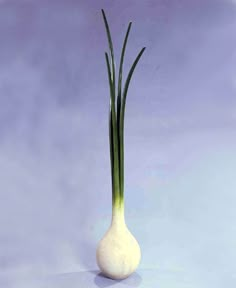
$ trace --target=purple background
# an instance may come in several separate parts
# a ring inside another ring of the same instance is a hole
[[[140,243],[143,255],[139,270],[128,280],[116,284],[116,287],[155,287],[230,288],[236,286],[236,225],[235,221],[236,185],[235,175],[236,167],[236,2],[232,0],[132,1],[2,1],[0,3],[0,247],[0,287],[28,288],[45,287],[107,287],[115,284],[111,281],[105,280],[96,274],[95,250],[97,243],[109,226],[111,210],[111,190],[108,136],[108,124],[109,92],[104,55],[107,45],[100,9],[105,8],[112,32],[117,60],[128,22],[132,19],[133,25],[127,49],[125,72],[129,68],[135,56],[143,46],[147,48],[135,72],[128,95],[125,124],[125,188],[127,224]]]

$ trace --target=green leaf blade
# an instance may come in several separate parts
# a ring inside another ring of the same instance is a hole
[[[121,195],[121,199],[125,198],[124,197],[124,119],[125,113],[126,99],[129,86],[132,76],[136,66],[140,59],[142,55],[146,48],[142,48],[132,65],[128,74],[123,91],[122,101],[120,115],[119,131],[120,149],[120,167],[122,167],[120,171],[120,183]]]
[[[112,199],[113,201],[113,205],[117,204],[120,200],[120,179],[118,151],[118,147],[117,126],[116,116],[115,105],[115,98],[113,92],[112,85],[111,72],[108,55],[109,54],[105,53],[106,62],[107,66],[109,82],[110,92],[110,106],[111,114],[110,119],[111,117],[110,123],[111,127],[110,129],[111,133],[110,140],[110,151],[112,151],[112,157],[111,161],[112,167],[112,171],[113,191],[113,195]]]
[[[118,116],[121,116],[119,115],[120,113],[121,98],[122,80],[122,76],[123,66],[124,58],[127,42],[131,27],[132,23],[131,21],[128,26],[127,30],[123,44],[120,60],[119,69],[118,87],[117,100],[117,106]]]
[[[115,83],[115,67],[114,52],[112,39],[109,26],[104,10],[102,8],[102,14],[105,26],[107,36],[109,47],[111,57],[112,71],[111,76],[112,74],[112,79],[114,94],[115,95],[116,84]]]
[[[120,120],[121,102],[121,98],[122,82],[122,78],[123,66],[124,58],[127,42],[131,27],[132,23],[131,21],[128,26],[126,34],[124,40],[122,48],[121,57],[120,55],[119,73],[118,82],[117,101],[117,116],[118,134],[119,156],[120,177],[120,187],[122,192],[122,181],[121,177],[123,166],[122,167],[122,162],[120,150]]]

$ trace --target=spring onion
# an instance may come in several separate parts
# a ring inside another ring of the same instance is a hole
[[[129,23],[124,40],[120,58],[118,79],[116,88],[115,60],[112,40],[109,25],[104,11],[102,8],[102,13],[109,46],[109,54],[105,51],[105,57],[108,75],[110,94],[109,125],[110,162],[111,166],[112,198],[112,218],[111,225],[109,229],[98,245],[96,254],[97,260],[97,264],[105,276],[114,279],[123,279],[127,277],[135,271],[141,259],[141,252],[139,244],[129,230],[125,222],[124,211],[124,122],[126,99],[129,86],[135,68],[143,53],[145,48],[141,49],[129,71],[128,75],[123,88],[122,84],[123,65],[126,46],[130,31],[132,22]]]

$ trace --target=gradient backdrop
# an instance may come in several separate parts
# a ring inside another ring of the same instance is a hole
[[[95,1],[90,0],[48,1],[14,1],[0,0],[0,229],[0,288],[7,288],[78,288],[97,287],[198,288],[236,288],[236,36],[236,1],[201,0]],[[135,72],[128,95],[125,124],[125,188],[127,224],[140,243],[143,255],[139,270],[129,279],[118,283],[104,279],[98,274],[95,259],[96,245],[109,226],[111,214],[111,190],[108,131],[109,90],[104,55],[108,45],[100,11],[101,7],[105,9],[110,24],[115,46],[115,56],[119,57],[124,34],[129,20],[133,21],[125,62],[126,74],[136,55],[143,46],[147,48]]]

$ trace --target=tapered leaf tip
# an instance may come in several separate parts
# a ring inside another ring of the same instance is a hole
[[[105,21],[106,18],[105,11],[102,9],[101,8],[102,15]]]
[[[143,47],[140,52],[142,54],[146,49],[146,47]]]
[[[132,25],[132,24],[131,20],[128,25],[127,33],[128,31],[128,34],[130,30]]]

